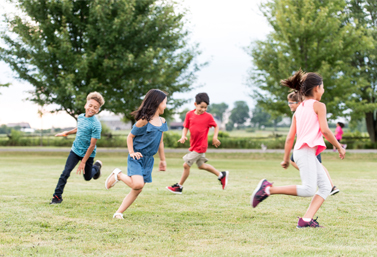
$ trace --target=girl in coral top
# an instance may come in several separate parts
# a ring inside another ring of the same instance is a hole
[[[345,155],[345,151],[336,139],[328,126],[326,116],[326,105],[319,102],[324,92],[324,87],[322,78],[317,73],[304,73],[300,70],[291,77],[281,81],[282,85],[298,91],[305,100],[299,105],[293,118],[292,124],[286,140],[284,159],[281,164],[285,170],[289,165],[289,158],[296,134],[297,138],[294,148],[294,155],[295,161],[300,171],[302,185],[296,185],[273,187],[271,183],[264,178],[260,181],[251,198],[251,203],[254,208],[269,196],[275,194],[280,194],[307,197],[314,196],[304,216],[298,220],[297,228],[310,227],[320,227],[317,219],[313,219],[315,214],[321,206],[331,191],[331,185],[328,177],[322,166],[319,162],[316,156],[326,148],[323,138],[323,136],[338,149],[340,158],[343,159]]]

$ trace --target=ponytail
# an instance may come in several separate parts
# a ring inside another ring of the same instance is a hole
[[[314,87],[322,85],[323,81],[322,77],[318,74],[313,72],[305,73],[300,69],[299,71],[298,71],[292,76],[287,79],[283,80],[280,81],[281,85],[284,86],[288,87],[292,89],[299,94],[301,98],[305,96],[312,96],[312,90]]]

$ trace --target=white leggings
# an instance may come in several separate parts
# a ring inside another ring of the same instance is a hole
[[[294,150],[294,155],[295,161],[300,171],[301,181],[302,179],[302,185],[297,185],[297,195],[303,197],[312,197],[315,193],[320,196],[325,200],[331,191],[331,184],[327,175],[321,164],[318,160],[315,154],[316,152],[316,148],[311,148],[307,146],[303,146],[300,150]],[[316,192],[318,185],[318,191]]]

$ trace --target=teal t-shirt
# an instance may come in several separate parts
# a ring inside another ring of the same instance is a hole
[[[101,135],[101,131],[102,129],[100,121],[98,120],[96,116],[89,117],[85,117],[85,114],[80,114],[77,120],[77,130],[76,137],[73,143],[72,147],[72,151],[80,157],[84,157],[90,145],[91,139],[92,138],[100,139]],[[90,156],[91,157],[95,157],[96,153],[96,145],[95,148]]]

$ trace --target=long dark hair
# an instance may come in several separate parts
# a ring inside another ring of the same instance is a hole
[[[146,119],[144,120],[150,121],[157,110],[159,106],[164,100],[167,96],[168,95],[164,92],[160,90],[156,89],[152,89],[147,92],[147,93],[139,108],[135,111],[132,112],[131,115],[134,116],[136,121],[142,119]]]
[[[284,86],[288,87],[294,90],[300,94],[302,96],[312,96],[312,90],[314,87],[322,85],[323,81],[322,77],[318,74],[313,72],[305,73],[300,69],[299,71],[298,71],[292,76],[287,79],[283,80],[280,81],[281,85]]]

